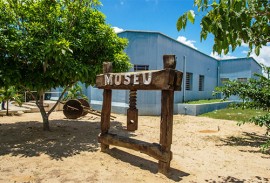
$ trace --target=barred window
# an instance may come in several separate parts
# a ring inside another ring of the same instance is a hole
[[[199,91],[204,91],[204,75],[199,75]]]
[[[220,78],[221,82],[221,85],[223,85],[230,80],[228,79],[230,78]]]
[[[240,82],[246,83],[247,82],[247,78],[238,78],[237,80]]]
[[[142,71],[149,70],[149,65],[134,65],[134,69],[135,73],[137,71]]]
[[[193,75],[192,73],[187,72],[186,75],[186,90],[192,90]]]

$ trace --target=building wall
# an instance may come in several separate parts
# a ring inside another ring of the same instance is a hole
[[[128,38],[129,43],[125,51],[128,55],[132,64],[141,65],[149,65],[149,70],[159,70],[163,69],[163,55],[168,54],[176,55],[177,61],[176,69],[182,71],[183,73],[188,72],[193,73],[192,90],[188,91],[185,88],[185,82],[183,82],[182,91],[175,91],[175,103],[181,103],[184,101],[213,98],[212,93],[217,84],[217,60],[211,57],[189,47],[165,35],[155,32],[126,31],[119,34],[120,37]],[[137,91],[137,106],[141,115],[156,115],[160,113],[161,95],[161,91]],[[113,105],[122,106],[128,106],[129,100],[129,91],[114,91],[113,96]],[[91,92],[91,104],[101,104],[102,98],[102,91],[92,87]],[[199,75],[204,75],[204,91],[199,91]],[[185,81],[185,76],[182,80]],[[134,71],[132,68],[130,71]]]
[[[261,69],[255,60],[251,58],[219,61],[201,52],[183,44],[167,36],[157,32],[125,31],[117,35],[128,39],[129,43],[125,51],[130,58],[131,63],[135,65],[149,65],[149,70],[159,70],[163,69],[163,55],[176,55],[176,69],[182,71],[184,74],[182,85],[182,91],[176,91],[174,103],[177,104],[194,100],[216,98],[212,94],[216,86],[220,86],[220,78],[228,78],[232,79],[243,78],[248,78],[252,77],[254,71],[259,72]],[[137,91],[137,106],[140,115],[160,115],[161,91]],[[112,112],[121,113],[125,114],[129,104],[129,91],[123,90],[113,90],[112,107]],[[92,87],[87,89],[87,94],[90,95],[91,102],[91,106],[97,109],[101,109],[103,97],[102,92],[104,91]],[[192,86],[192,90],[186,90],[186,73],[193,73]],[[204,77],[203,91],[199,91],[199,79],[200,75]],[[133,67],[130,71],[134,71]]]
[[[257,76],[254,76],[254,73],[261,74],[262,74],[262,69],[261,65],[256,62],[257,61],[252,58],[247,58],[250,60],[251,64],[251,78],[255,78]]]
[[[251,76],[251,63],[249,59],[232,59],[228,60],[224,60],[220,61],[220,78],[229,78],[229,80],[236,80],[239,78],[250,78]]]
[[[142,32],[124,32],[119,34],[120,37],[124,37],[128,39],[129,43],[125,51],[128,55],[132,64],[141,65],[149,65],[149,70],[155,70],[159,69],[158,63],[161,58],[162,63],[162,57],[158,59],[158,46],[157,42],[158,38],[158,34],[153,34]],[[153,115],[159,113],[160,109],[161,93],[160,91],[137,91],[137,107],[139,110],[139,114],[144,115],[148,114]],[[125,103],[128,104],[129,102],[129,91],[125,91],[126,96],[125,97]],[[134,71],[133,67],[130,71]]]
[[[230,80],[230,81],[234,80],[238,80],[242,78],[244,78],[247,80],[250,78],[255,78],[254,73],[262,74],[262,69],[260,65],[252,58],[235,58],[237,59],[221,60],[220,63],[220,78],[222,79],[226,78]],[[237,96],[231,96],[230,95],[229,100],[239,100],[239,97]],[[222,85],[222,82],[220,82],[220,85]]]
[[[182,71],[184,75],[182,87],[182,92],[176,92],[175,97],[175,103],[181,103],[185,101],[189,101],[201,99],[206,99],[213,98],[212,92],[216,86],[217,82],[217,61],[213,58],[200,52],[185,45],[173,39],[159,33],[158,46],[159,44],[158,51],[158,58],[159,56],[158,65],[158,69],[162,69],[163,65],[162,56],[165,54],[171,54],[176,55],[177,59],[177,64],[176,69]],[[185,79],[186,72],[193,73],[192,86],[192,90],[186,90],[185,83],[186,77]],[[199,91],[199,75],[204,75],[204,91]]]

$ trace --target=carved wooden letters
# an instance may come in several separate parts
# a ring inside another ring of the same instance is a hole
[[[109,149],[109,145],[113,145],[127,148],[139,151],[159,160],[158,168],[160,173],[167,174],[170,167],[170,162],[172,158],[171,146],[172,142],[173,118],[173,113],[174,91],[177,90],[181,90],[182,79],[183,73],[174,69],[176,64],[174,55],[163,55],[164,69],[151,71],[122,73],[111,73],[112,67],[112,63],[105,63],[103,67],[103,74],[97,76],[96,81],[96,87],[104,90],[103,97],[103,104],[101,118],[101,132],[99,136],[99,141],[101,144],[101,151],[105,152]],[[138,110],[136,106],[137,97],[136,94],[137,90],[161,90],[162,94],[161,99],[161,114],[160,137],[160,144],[143,142],[138,140],[123,137],[109,133],[110,123],[110,118],[112,94],[112,89],[121,89],[130,90],[130,95],[129,108],[127,111],[127,130],[134,131],[138,129]]]
[[[123,84],[123,85],[127,85],[131,84],[136,85],[142,84],[147,85],[151,84],[152,78],[152,72],[147,72],[149,73],[144,72],[142,73],[134,73],[132,79],[130,73],[126,73],[122,74],[121,73],[117,74],[104,74],[104,85],[118,85],[116,86]],[[142,81],[141,81],[138,79],[142,77]],[[143,83],[140,83],[141,82]]]

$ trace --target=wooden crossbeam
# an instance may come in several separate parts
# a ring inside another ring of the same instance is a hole
[[[146,154],[158,160],[160,160],[164,162],[170,162],[172,158],[172,152],[170,151],[162,151],[161,145],[157,143],[150,143],[142,141],[135,139],[125,137],[114,134],[113,134],[108,133],[103,135],[101,134],[99,135],[98,140],[100,143],[108,145],[112,145],[126,148],[141,152],[142,153]]]
[[[164,66],[163,70],[156,71],[150,71],[127,73],[112,73],[112,63],[104,63],[103,68],[103,74],[97,76],[96,81],[96,86],[100,89],[104,89],[103,96],[103,103],[101,115],[101,133],[98,138],[99,142],[101,145],[101,151],[106,152],[109,148],[110,145],[122,147],[134,150],[148,155],[158,160],[158,168],[160,173],[167,174],[170,168],[170,163],[172,159],[172,154],[171,150],[173,127],[173,115],[174,91],[181,90],[182,79],[183,73],[179,71],[175,70],[176,65],[176,61],[175,55],[163,55],[163,62]],[[123,89],[132,91],[130,99],[130,105],[127,111],[127,129],[132,131],[137,130],[138,114],[138,110],[136,107],[136,90],[161,90],[162,94],[161,99],[161,111],[160,134],[160,143],[150,143],[109,133],[112,96],[112,89]]]

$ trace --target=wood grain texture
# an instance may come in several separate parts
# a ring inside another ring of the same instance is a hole
[[[142,153],[146,154],[158,160],[162,160],[164,162],[170,162],[171,158],[171,152],[165,152],[161,150],[161,146],[157,143],[150,143],[134,139],[120,136],[113,134],[112,134],[109,133],[104,135],[100,134],[99,139],[98,137],[99,142],[104,144],[117,146],[126,148],[141,152]]]
[[[136,90],[181,90],[182,76],[182,72],[172,69],[165,69],[165,70],[136,72],[122,73],[107,73],[107,77],[111,77],[112,78],[112,82],[109,86],[109,84],[105,84],[105,75],[103,74],[97,76],[96,79],[96,87],[100,89],[115,89]],[[143,76],[147,77],[150,72],[152,76],[151,83],[147,85],[143,83]],[[125,77],[128,73],[130,79],[130,83],[128,85],[124,84],[125,80],[126,80]],[[134,77],[138,77],[138,84],[134,84]],[[116,79],[117,81],[121,81],[120,85],[115,84]]]

